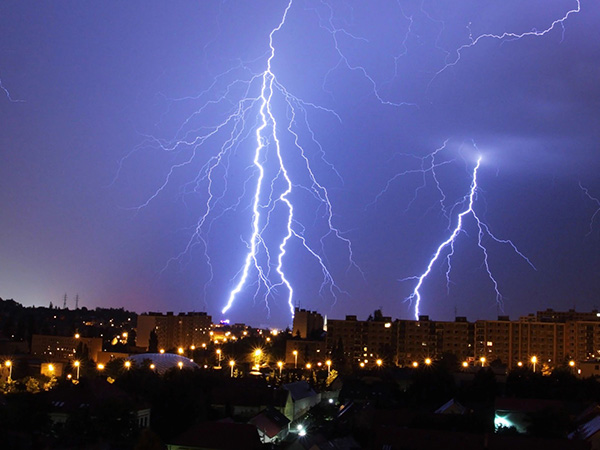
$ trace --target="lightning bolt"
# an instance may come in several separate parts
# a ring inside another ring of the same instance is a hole
[[[304,228],[294,220],[294,207],[289,198],[294,186],[285,164],[280,141],[278,137],[278,124],[272,108],[274,91],[276,90],[283,95],[289,111],[287,130],[293,137],[294,145],[299,151],[311,183],[310,188],[306,188],[317,200],[325,206],[328,231],[320,240],[322,252],[324,251],[325,239],[331,235],[344,242],[347,247],[349,255],[349,265],[359,269],[353,259],[351,242],[332,224],[333,217],[332,206],[326,188],[317,181],[298,135],[293,129],[298,111],[303,113],[304,121],[314,141],[314,134],[307,121],[305,105],[317,107],[313,104],[307,104],[293,95],[277,81],[272,69],[272,62],[275,56],[275,47],[273,41],[274,34],[282,28],[293,2],[289,1],[281,21],[277,27],[272,30],[269,36],[270,53],[267,62],[267,69],[261,74],[262,86],[259,98],[260,108],[260,125],[256,130],[256,145],[254,163],[259,172],[254,198],[253,207],[252,234],[248,251],[237,283],[231,292],[222,313],[225,314],[232,306],[237,296],[246,284],[250,268],[255,267],[267,289],[265,300],[277,287],[284,287],[287,292],[287,301],[292,317],[294,312],[293,301],[293,288],[285,274],[283,264],[289,240],[293,237],[297,239],[308,253],[315,258],[323,274],[322,291],[326,285],[335,299],[335,290],[342,292],[337,286],[322,256],[309,245],[304,235]],[[264,246],[262,232],[269,223],[268,219],[277,204],[283,204],[286,212],[285,234],[280,241],[275,269],[279,277],[279,282],[271,283],[257,260],[258,246]],[[269,198],[266,226],[260,229],[261,215],[261,197],[265,173],[261,160],[262,154],[265,148],[265,139],[267,130],[273,139],[278,167],[277,175],[271,181],[271,194]],[[279,177],[283,178],[285,189],[273,200],[273,186]]]
[[[289,0],[278,23],[268,34],[268,51],[263,55],[265,68],[258,73],[253,69],[261,60],[241,61],[235,66],[215,77],[209,87],[196,96],[171,100],[171,102],[198,101],[203,102],[180,126],[173,140],[167,141],[149,136],[120,161],[119,171],[127,158],[146,147],[158,149],[180,160],[171,166],[159,187],[141,204],[133,208],[138,210],[147,206],[165,191],[179,173],[195,166],[205,153],[202,149],[216,145],[218,150],[199,166],[193,179],[180,188],[182,198],[189,194],[204,193],[203,210],[193,228],[190,237],[182,251],[167,262],[163,270],[173,263],[179,262],[197,246],[201,247],[211,274],[204,288],[205,292],[214,275],[209,248],[209,235],[216,221],[229,213],[244,207],[244,199],[249,198],[251,216],[249,237],[243,239],[247,249],[240,268],[231,280],[233,286],[221,311],[225,315],[247,288],[253,286],[253,299],[261,298],[270,314],[270,299],[283,297],[292,317],[294,312],[294,289],[285,269],[292,241],[311,258],[322,275],[320,295],[330,295],[335,303],[339,294],[347,294],[335,281],[326,257],[326,246],[334,239],[344,245],[348,253],[347,271],[353,269],[362,272],[354,260],[351,242],[335,224],[332,204],[328,190],[317,178],[311,166],[312,153],[341,180],[340,175],[327,160],[308,119],[310,109],[331,115],[341,122],[341,118],[334,111],[298,98],[278,80],[273,65],[276,55],[275,38],[286,22],[293,0]],[[318,205],[316,219],[322,231],[317,238],[298,219],[296,198],[307,193]],[[232,156],[249,149],[252,153],[252,163],[243,170],[243,188],[241,193],[230,190]],[[227,112],[220,120],[210,123],[216,109],[227,106]],[[294,171],[290,169],[290,159],[295,159]],[[300,139],[300,131],[309,139]]]
[[[462,207],[462,211],[457,214],[455,227],[451,231],[450,236],[438,246],[427,265],[426,269],[421,275],[408,277],[400,281],[406,281],[413,280],[417,281],[413,291],[405,300],[414,302],[415,319],[419,319],[422,296],[420,290],[436,263],[446,254],[446,261],[447,267],[446,274],[447,288],[449,289],[450,282],[451,262],[458,236],[462,233],[467,234],[464,228],[465,221],[469,216],[474,221],[478,231],[477,236],[477,244],[483,255],[483,260],[482,264],[485,269],[494,289],[496,300],[501,307],[503,297],[499,289],[499,285],[490,268],[488,250],[484,243],[484,239],[486,236],[498,243],[508,245],[535,270],[537,270],[531,261],[522,253],[518,249],[512,241],[496,237],[491,231],[488,225],[482,221],[475,211],[475,204],[478,192],[477,175],[483,158],[479,155],[472,173],[472,179],[469,192],[451,208],[451,212]],[[442,189],[434,176],[438,190]],[[434,172],[435,168],[433,164],[429,170]],[[442,149],[438,149],[431,155],[434,155]]]
[[[454,59],[450,59],[450,55],[447,56],[445,65],[435,74],[434,78],[430,81],[429,86],[434,81],[436,77],[449,68],[458,64],[464,51],[475,46],[480,42],[484,40],[495,40],[503,42],[507,42],[517,40],[528,37],[540,37],[545,35],[560,26],[562,30],[561,33],[561,43],[564,38],[565,29],[564,24],[571,15],[579,13],[581,9],[580,0],[575,0],[576,4],[574,8],[567,11],[562,17],[555,20],[546,28],[542,30],[533,29],[522,33],[506,32],[499,34],[485,33],[475,37],[472,32],[470,22],[467,28],[469,35],[469,42],[460,46],[454,51],[455,55]]]
[[[3,84],[1,78],[0,80],[0,90],[2,90],[9,101],[13,103],[17,103],[24,102],[24,100],[16,99],[14,99],[11,95],[9,91]]]
[[[579,186],[587,198],[596,204],[596,209],[591,218],[590,217],[589,229],[588,234],[587,232],[586,237],[590,235],[593,231],[593,226],[595,221],[597,217],[600,213],[600,200],[597,198],[591,195],[588,188],[584,186],[580,181]]]

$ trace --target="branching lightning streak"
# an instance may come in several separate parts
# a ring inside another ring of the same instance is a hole
[[[14,99],[11,95],[9,91],[3,84],[1,78],[0,80],[0,88],[4,93],[8,100],[13,103],[17,103],[24,102],[24,100],[16,99]]]
[[[431,258],[424,272],[420,275],[406,278],[400,281],[417,280],[417,283],[412,293],[405,300],[414,302],[415,308],[415,319],[419,319],[420,311],[421,295],[420,290],[425,280],[431,272],[433,267],[446,249],[449,249],[446,258],[448,267],[446,273],[447,287],[450,283],[451,259],[454,253],[454,246],[460,233],[466,233],[464,229],[464,221],[467,216],[471,216],[475,222],[478,230],[477,243],[483,254],[483,265],[493,286],[498,304],[502,305],[502,298],[497,281],[493,275],[489,265],[488,251],[483,242],[483,238],[487,236],[496,242],[508,245],[535,270],[537,270],[531,261],[523,254],[519,251],[512,241],[498,238],[492,233],[488,226],[479,217],[474,208],[478,190],[477,179],[477,173],[481,163],[481,156],[479,156],[476,164],[473,170],[471,183],[469,194],[464,197],[457,204],[466,204],[466,208],[457,215],[457,223],[450,236],[440,244]]]
[[[315,10],[320,19],[320,27],[325,30],[331,35],[335,50],[338,56],[338,61],[327,73],[324,79],[323,88],[327,92],[326,85],[330,74],[340,67],[344,67],[350,71],[360,73],[367,81],[371,86],[373,94],[380,103],[384,105],[397,107],[404,106],[409,106],[416,107],[416,104],[408,102],[395,102],[384,98],[381,94],[377,83],[364,66],[352,63],[342,49],[338,34],[356,41],[362,41],[369,42],[364,38],[355,35],[345,29],[335,25],[334,20],[334,11],[331,5],[324,0],[321,0],[321,4],[328,9],[329,15],[325,17]],[[405,45],[408,35],[411,31],[412,19],[401,12],[409,22],[408,30],[402,45]],[[396,66],[399,58],[408,51],[406,50],[395,58]]]
[[[434,81],[436,77],[450,67],[454,66],[460,61],[463,51],[475,46],[482,40],[491,39],[501,41],[509,41],[518,40],[527,37],[538,36],[543,36],[555,29],[558,26],[562,27],[562,37],[564,40],[564,22],[573,14],[579,13],[581,9],[580,0],[575,0],[576,4],[576,7],[567,11],[562,17],[553,21],[548,27],[541,31],[534,29],[530,31],[520,33],[510,32],[505,32],[501,34],[484,33],[474,38],[469,25],[469,43],[461,45],[458,49],[455,50],[456,57],[451,61],[446,60],[446,64],[437,72],[429,84]]]
[[[186,246],[178,255],[170,259],[163,269],[180,260],[199,244],[204,250],[204,256],[210,270],[210,278],[205,285],[205,292],[214,275],[208,248],[209,242],[208,236],[215,221],[229,211],[238,209],[248,190],[251,195],[251,225],[250,236],[245,242],[247,249],[241,267],[232,279],[233,286],[221,311],[225,315],[248,284],[255,286],[254,295],[255,300],[262,293],[266,308],[270,311],[269,298],[285,290],[286,305],[293,317],[294,310],[293,299],[294,290],[284,267],[291,240],[295,241],[313,258],[323,277],[320,293],[328,292],[336,302],[338,294],[345,293],[336,283],[327,262],[324,242],[332,237],[345,245],[349,260],[348,267],[362,272],[354,261],[351,242],[333,222],[333,209],[328,190],[316,177],[299,134],[299,129],[308,132],[308,142],[317,148],[317,155],[324,164],[341,179],[340,175],[328,161],[308,121],[307,108],[323,111],[342,121],[334,111],[296,97],[277,78],[273,67],[276,51],[275,36],[285,24],[294,0],[289,0],[279,22],[269,33],[268,50],[261,58],[248,62],[241,62],[215,78],[210,86],[198,95],[172,101],[195,101],[204,99],[204,103],[184,121],[177,131],[175,140],[168,142],[150,136],[121,161],[119,171],[125,159],[147,145],[180,157],[180,161],[172,165],[154,193],[135,209],[145,208],[164,191],[179,171],[194,164],[201,154],[201,150],[220,138],[218,151],[201,165],[195,178],[181,189],[181,195],[198,192],[206,186],[206,200]],[[324,209],[319,218],[326,225],[317,242],[311,244],[305,228],[295,216],[296,207],[291,196],[296,189],[308,192]],[[252,141],[252,164],[244,170],[243,191],[232,204],[225,204],[225,196],[229,188],[230,157],[247,141]],[[295,176],[286,165],[289,153],[282,148],[286,145],[298,152],[307,185],[294,181]],[[229,111],[220,121],[194,128],[194,123],[209,113],[210,109],[227,104]],[[266,59],[264,72],[256,73],[250,69],[250,64],[257,64],[262,57]],[[287,115],[282,115],[276,108],[275,101],[282,103],[287,110]],[[271,236],[265,237],[271,229],[280,234],[275,245]],[[232,77],[220,94],[211,98],[218,90],[218,86]],[[288,139],[284,142],[280,141],[283,134]],[[255,271],[256,278],[252,283],[251,276]]]
[[[589,228],[589,232],[585,235],[588,236],[593,232],[593,228],[594,222],[595,222],[597,217],[600,213],[600,199],[596,198],[597,197],[592,196],[587,187],[583,186],[581,182],[579,182],[579,185],[586,197],[595,203],[597,207],[595,211],[590,219]]]
[[[321,289],[328,284],[331,294],[335,297],[335,290],[342,292],[336,285],[322,257],[309,246],[302,232],[294,230],[294,208],[289,198],[294,186],[289,173],[285,165],[277,130],[277,121],[272,110],[272,98],[275,88],[282,94],[291,113],[286,130],[293,136],[295,146],[299,150],[312,185],[308,190],[326,207],[326,218],[329,230],[321,239],[322,251],[324,239],[331,234],[346,244],[348,249],[350,266],[358,268],[353,259],[351,244],[332,223],[332,207],[326,188],[317,181],[303,148],[299,142],[299,137],[293,128],[296,118],[297,109],[303,112],[305,121],[313,141],[315,141],[314,134],[307,121],[304,105],[319,108],[313,104],[307,104],[290,94],[284,86],[278,83],[272,69],[272,61],[275,55],[273,36],[284,24],[293,1],[290,1],[279,24],[269,35],[270,56],[267,61],[267,68],[262,75],[262,87],[260,97],[260,110],[261,124],[256,131],[256,149],[254,163],[258,168],[260,173],[255,192],[253,210],[253,231],[248,252],[237,284],[230,293],[227,303],[222,310],[223,314],[227,312],[246,283],[249,271],[252,265],[261,273],[263,273],[257,260],[258,244],[263,240],[259,226],[261,214],[260,207],[260,195],[263,189],[264,169],[260,162],[261,153],[265,145],[263,133],[270,125],[280,171],[271,181],[271,190],[266,225],[271,212],[277,203],[283,203],[287,210],[286,233],[278,247],[277,263],[275,268],[280,281],[276,283],[268,282],[268,275],[261,275],[261,279],[267,287],[265,298],[275,289],[282,286],[288,291],[287,302],[292,316],[294,311],[292,300],[294,291],[283,270],[283,259],[286,253],[286,246],[291,237],[296,237],[302,245],[316,260],[322,271],[324,277]],[[280,176],[285,180],[285,190],[274,200],[272,199],[273,185]]]

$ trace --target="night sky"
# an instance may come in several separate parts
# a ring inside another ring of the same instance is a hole
[[[503,297],[503,310],[497,303],[492,281],[487,277],[473,217],[465,217],[465,230],[455,242],[449,291],[446,285],[446,251],[421,288],[421,312],[436,320],[493,318],[500,313],[515,317],[544,308],[588,310],[600,306],[600,215],[591,223],[599,204],[587,197],[579,184],[600,199],[600,2],[581,0],[581,9],[541,36],[482,38],[472,47],[469,40],[485,34],[542,32],[579,5],[575,0],[410,1],[332,1],[294,0],[280,29],[273,34],[271,69],[277,84],[271,104],[282,156],[294,186],[287,199],[294,208],[294,235],[288,241],[281,265],[294,291],[293,303],[337,319],[352,313],[364,318],[376,308],[395,318],[413,318],[414,304],[405,301],[417,283],[403,278],[421,275],[439,244],[448,238],[465,203],[452,207],[468,193],[477,156],[481,155],[475,211],[499,239],[510,239],[538,270],[534,270],[510,247],[484,237],[489,263]],[[286,232],[287,206],[281,201],[269,204],[264,195],[285,191],[269,123],[262,156],[267,179],[262,195],[263,248],[257,258],[272,289],[269,294],[253,268],[227,315],[220,312],[240,278],[251,239],[254,193],[259,172],[254,162],[260,114],[261,81],[270,56],[269,35],[280,23],[288,1],[58,1],[4,0],[0,5],[0,139],[0,296],[35,306],[60,305],[66,292],[71,309],[78,293],[81,306],[123,307],[137,311],[206,311],[215,318],[258,325],[284,326],[291,322],[286,290],[276,269],[278,247]],[[331,223],[340,233],[329,232],[327,205],[315,198],[324,191],[315,187],[288,126],[293,117],[292,128],[319,184],[326,189],[332,208]],[[338,286],[324,284],[318,255]],[[206,168],[225,147],[224,157],[207,179]],[[226,119],[242,104],[244,122]],[[300,234],[316,255],[301,245]],[[351,240],[353,266],[345,239]],[[271,254],[270,274],[265,249]]]

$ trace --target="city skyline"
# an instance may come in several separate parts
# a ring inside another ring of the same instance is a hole
[[[600,190],[598,171],[599,33],[600,6],[589,1],[562,0],[543,7],[515,2],[483,6],[464,2],[450,7],[434,1],[381,2],[371,9],[357,2],[343,5],[297,0],[285,2],[181,4],[176,8],[140,2],[124,5],[71,2],[42,6],[30,1],[0,6],[0,88],[1,143],[6,163],[0,167],[0,256],[0,296],[31,306],[61,305],[64,293],[80,296],[80,306],[122,307],[136,311],[206,311],[212,318],[280,327],[291,323],[290,308],[296,305],[339,318],[350,312],[365,317],[375,309],[397,318],[413,318],[416,304],[407,301],[439,246],[452,236],[471,192],[473,216],[464,215],[464,232],[443,252],[420,287],[420,313],[433,318],[519,316],[542,308],[591,310],[599,306],[600,224],[595,222]],[[265,188],[276,201],[253,194],[258,182],[257,160],[264,164]],[[205,137],[223,124],[223,134],[210,139]],[[231,116],[231,109],[241,105],[244,113]],[[210,165],[222,156],[227,165]],[[260,249],[249,259],[254,241]],[[253,229],[266,233],[255,240]],[[256,158],[259,141],[265,151]],[[449,254],[453,268],[447,280]]]

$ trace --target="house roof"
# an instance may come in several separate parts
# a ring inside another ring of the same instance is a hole
[[[290,392],[293,401],[301,400],[305,398],[312,397],[317,395],[316,393],[310,386],[306,381],[299,381],[297,382],[291,383],[283,385],[283,388]]]
[[[278,411],[271,407],[269,407],[251,419],[250,419],[249,423],[255,426],[270,438],[272,438],[278,434],[284,429],[286,429],[290,420]]]
[[[588,439],[600,431],[600,416],[596,416],[591,419],[578,427],[577,430],[569,435],[569,438],[574,439],[572,438],[577,438],[585,440]]]
[[[237,450],[244,449],[251,450],[260,449],[262,445],[256,428],[252,425],[248,424],[224,422],[203,422],[193,426],[172,440],[169,444],[183,446],[191,448],[199,448],[205,450]]]
[[[450,399],[450,400],[436,410],[435,411],[436,414],[458,414],[463,415],[467,413],[468,409],[454,399]]]

